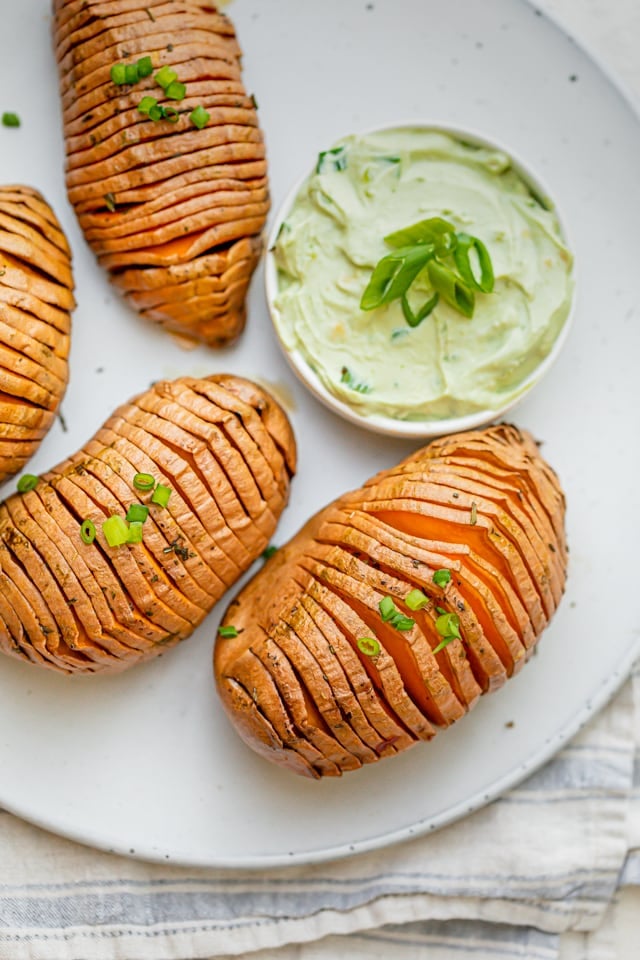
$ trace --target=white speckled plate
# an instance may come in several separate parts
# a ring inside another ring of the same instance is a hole
[[[543,176],[562,206],[577,257],[578,304],[574,326],[559,361],[517,410],[517,420],[544,442],[544,452],[560,473],[567,493],[571,567],[567,594],[532,663],[500,693],[483,701],[471,716],[429,744],[343,779],[316,783],[297,779],[253,756],[230,730],[212,691],[210,656],[220,610],[216,610],[194,637],[163,658],[118,677],[70,681],[9,660],[0,662],[0,804],[36,823],[96,846],[149,858],[196,864],[252,866],[319,860],[369,848],[443,825],[497,795],[551,755],[610,696],[622,679],[638,646],[638,597],[640,346],[637,285],[640,130],[639,119],[605,74],[557,27],[521,0],[437,2],[430,0],[330,0],[310,5],[294,0],[237,0],[230,7],[245,53],[246,81],[257,97],[269,147],[274,207],[316,154],[346,131],[369,128],[409,116],[476,130],[510,145]],[[119,301],[88,251],[65,199],[56,73],[50,52],[49,23],[40,0],[4,4],[0,48],[4,110],[17,110],[24,122],[19,130],[0,129],[0,183],[25,182],[39,187],[56,207],[74,249],[77,290],[70,386],[62,408],[69,430],[54,427],[30,467],[36,473],[78,447],[119,402],[161,376],[229,370],[271,382],[288,401],[300,448],[300,471],[276,540],[287,538],[313,510],[409,451],[413,445],[363,433],[325,410],[298,384],[281,355],[268,319],[260,277],[252,287],[249,327],[239,347],[217,354],[202,349],[186,354],[168,337],[142,323]]]

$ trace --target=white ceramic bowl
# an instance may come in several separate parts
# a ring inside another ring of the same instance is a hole
[[[425,439],[480,427],[500,418],[520,402],[548,371],[561,351],[573,320],[576,298],[574,289],[569,313],[550,351],[529,376],[523,380],[517,395],[501,405],[457,417],[423,420],[404,420],[376,414],[365,414],[331,393],[310,366],[301,352],[287,347],[280,336],[277,319],[278,271],[273,250],[282,224],[287,218],[300,190],[310,175],[311,169],[291,188],[277,212],[268,237],[265,259],[265,284],[267,303],[275,331],[288,363],[301,382],[330,410],[354,424],[377,433],[396,437]],[[513,168],[536,196],[544,199],[553,211],[560,227],[561,234],[568,247],[572,250],[565,222],[556,200],[542,179],[509,148],[493,139],[490,140],[475,132],[441,124],[405,121],[382,126],[372,130],[360,131],[363,135],[396,129],[417,128],[441,132],[471,144],[501,151],[509,157]]]

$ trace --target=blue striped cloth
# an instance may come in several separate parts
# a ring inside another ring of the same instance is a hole
[[[340,957],[394,960],[489,960],[519,958],[550,960],[563,956],[591,956],[585,945],[598,929],[619,883],[640,884],[640,668],[639,664],[615,700],[545,767],[492,805],[430,836],[340,862],[262,872],[190,870],[153,865],[99,853],[50,835],[7,814],[0,815],[0,960],[189,960],[253,955],[255,960],[335,960]],[[599,944],[597,956],[606,960],[608,947]]]

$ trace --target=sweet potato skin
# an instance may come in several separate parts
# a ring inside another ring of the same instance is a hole
[[[38,191],[23,185],[0,186],[0,483],[22,470],[52,425],[67,385],[71,314],[74,304],[70,249],[54,213]]]
[[[290,478],[295,470],[295,442],[285,413],[269,395],[249,381],[229,375],[161,381],[117,410],[79,452],[40,477],[35,490],[11,496],[0,505],[0,649],[7,654],[67,673],[117,672],[167,649],[191,634],[223,594],[268,544],[288,496]],[[142,542],[109,547],[101,525],[111,516],[125,517],[133,502],[148,506]],[[135,474],[149,474],[171,491],[167,505],[154,503],[151,493],[136,488]],[[80,528],[87,519],[95,525],[95,541],[85,543]]]
[[[234,626],[238,635],[215,640],[214,677],[226,713],[244,741],[266,758],[307,777],[335,776],[427,739],[468,712],[482,694],[497,689],[527,661],[562,597],[566,580],[565,501],[558,479],[529,434],[505,424],[439,439],[320,511],[264,565],[227,608],[221,626]],[[379,603],[387,596],[408,620],[399,630],[381,617]],[[442,614],[455,615],[458,629],[444,639]],[[406,599],[416,589],[425,598],[417,610]]]
[[[205,0],[184,0],[179,4],[122,0],[54,0],[54,44],[58,63],[67,156],[66,179],[68,194],[89,245],[134,310],[183,338],[221,347],[237,339],[245,324],[245,301],[251,277],[262,251],[262,234],[270,203],[263,135],[258,124],[255,101],[244,89],[241,74],[241,53],[230,19]],[[109,71],[115,63],[131,64],[150,56],[154,72],[132,85],[115,85]],[[168,99],[154,77],[163,66],[174,70],[187,89],[183,100]],[[174,111],[171,119],[152,120],[136,109],[145,96]],[[210,115],[207,124],[198,130],[189,117],[199,105]]]

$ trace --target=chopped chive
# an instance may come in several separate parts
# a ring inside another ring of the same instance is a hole
[[[220,626],[218,629],[218,635],[222,638],[234,638],[238,636],[239,632],[236,627],[232,625],[226,626]]]
[[[39,477],[32,474],[24,474],[19,479],[17,483],[17,491],[20,493],[24,493],[33,490],[37,485],[39,481]]]
[[[152,60],[150,56],[145,56],[137,61],[137,65],[138,74],[140,78],[144,78],[151,75],[153,71],[153,67]]]
[[[320,174],[329,171],[339,172],[344,171],[347,167],[347,149],[344,145],[325,151],[319,153],[315,172]]]
[[[384,622],[390,621],[394,614],[399,612],[394,602],[390,596],[385,596],[379,603],[379,610],[381,618]]]
[[[132,521],[129,526],[129,530],[127,542],[130,543],[141,543],[143,539],[143,522],[139,521]]]
[[[117,63],[111,66],[110,73],[110,77],[113,83],[117,85],[122,85],[126,83],[126,69],[124,64]]]
[[[191,113],[189,117],[193,125],[200,129],[202,129],[208,122],[210,118],[210,114],[199,104]]]
[[[362,637],[357,639],[357,646],[360,651],[367,656],[372,657],[379,655],[381,648],[380,644],[376,638],[370,637]]]
[[[433,582],[439,587],[443,587],[450,582],[451,578],[451,571],[445,568],[442,568],[435,571],[432,578]]]
[[[94,542],[96,534],[96,529],[94,523],[88,518],[83,521],[81,525],[80,532],[81,538],[84,543],[88,545]]]
[[[442,615],[447,613],[449,611],[447,611],[442,608],[438,606],[436,606],[436,611],[440,614]]]
[[[155,478],[150,473],[136,473],[133,479],[133,484],[136,489],[144,491],[152,490],[155,486],[156,482]]]
[[[129,527],[125,520],[121,516],[113,515],[102,523],[102,530],[109,547],[116,547],[127,543],[129,536]]]
[[[427,606],[430,602],[428,597],[419,589],[413,589],[405,598],[406,605],[413,611],[417,611]]]
[[[115,212],[116,208],[115,198],[113,193],[106,193],[103,198],[107,207],[110,212]]]
[[[137,522],[144,523],[149,515],[149,508],[145,505],[137,503],[134,503],[130,505],[126,515],[126,520],[131,523]]]
[[[4,112],[2,115],[2,122],[3,126],[16,128],[21,126],[21,122],[19,116],[13,112]]]
[[[156,487],[152,495],[151,502],[164,508],[167,506],[172,490],[167,486],[159,483]]]
[[[133,84],[137,83],[140,78],[137,64],[126,64],[125,67],[125,84]]]
[[[158,101],[153,97],[149,96],[145,96],[140,101],[137,108],[140,113],[147,115],[149,115],[150,111],[153,107],[157,106]]]
[[[165,89],[177,79],[177,73],[165,64],[156,74],[154,78],[158,85]]]
[[[165,95],[171,99],[178,100],[184,99],[186,92],[186,88],[185,84],[177,81],[172,81],[165,89]]]
[[[272,556],[278,551],[278,547],[274,545],[269,545],[262,553],[262,559],[268,560]]]
[[[342,366],[341,373],[340,382],[345,383],[347,387],[359,393],[366,394],[371,392],[371,387],[363,381],[358,381],[354,376],[347,366]]]

